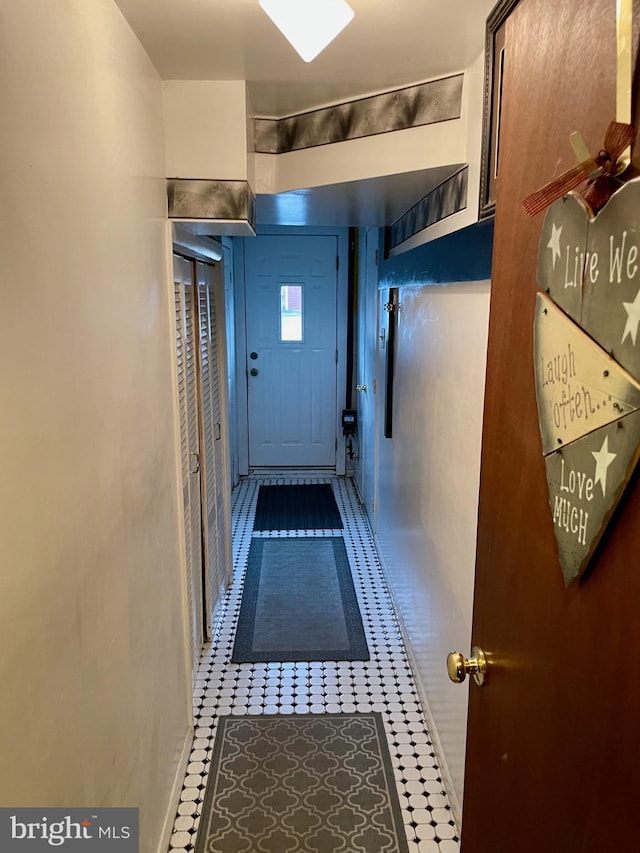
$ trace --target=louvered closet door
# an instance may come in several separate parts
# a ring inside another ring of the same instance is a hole
[[[193,674],[197,672],[203,640],[203,609],[200,492],[198,418],[196,358],[194,343],[194,300],[193,263],[174,255],[174,286],[176,321],[176,334],[181,450],[183,498],[189,620]]]
[[[222,282],[222,270],[220,264],[212,265],[197,264],[201,335],[206,333],[209,392],[209,399],[204,420],[209,425],[208,438],[205,453],[209,465],[216,472],[212,488],[207,488],[207,503],[209,515],[208,536],[211,565],[209,570],[212,611],[215,606],[224,586],[230,582],[232,567],[230,503],[230,478],[228,470],[229,453],[226,408],[223,397],[225,389],[220,382],[220,377],[226,375],[225,338],[218,323],[223,319],[216,316],[215,284]]]
[[[212,364],[216,363],[216,353],[213,345],[209,306],[208,289],[206,278],[208,267],[202,264],[197,264],[198,322],[199,335],[200,385],[202,411],[201,432],[202,462],[202,508],[207,510],[203,514],[203,538],[207,571],[207,625],[211,624],[211,617],[220,597],[221,583],[219,565],[217,494],[218,473],[216,469],[215,450],[215,428],[213,410]]]
[[[229,435],[225,388],[220,377],[226,377],[226,363],[225,340],[223,317],[218,313],[219,297],[223,284],[222,269],[218,266],[209,269],[207,279],[207,290],[209,305],[209,313],[212,332],[212,350],[215,355],[211,360],[212,389],[216,471],[218,472],[216,501],[218,514],[218,548],[221,583],[225,584],[230,582],[232,571],[231,527],[230,496],[231,490],[229,464]]]

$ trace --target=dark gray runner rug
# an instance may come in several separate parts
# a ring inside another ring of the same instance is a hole
[[[254,531],[322,529],[343,529],[343,523],[335,499],[331,484],[299,484],[297,485],[264,485],[259,487],[259,491],[254,526]]]
[[[341,537],[295,537],[289,538],[252,538],[232,659],[234,663],[357,660],[369,660],[369,652],[344,542]]]
[[[329,853],[340,850],[346,853],[408,853],[408,849],[390,756],[381,716],[377,713],[353,714],[220,717],[196,845],[196,853]]]

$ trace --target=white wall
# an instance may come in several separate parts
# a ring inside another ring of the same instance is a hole
[[[163,82],[165,114],[166,176],[170,178],[223,180],[246,180],[248,176],[247,152],[248,138],[246,90],[245,81],[193,81],[172,80]]]
[[[447,653],[453,649],[469,652],[471,629],[482,418],[489,301],[489,282],[401,288],[395,377],[393,439],[379,435],[379,479],[377,497],[377,540],[404,624],[422,694],[426,697],[435,727],[458,817],[462,798],[468,685],[454,686],[448,681],[445,664]],[[381,374],[378,380],[378,406],[383,406],[384,386]],[[380,432],[384,417],[379,414]]]
[[[136,806],[141,808],[141,852],[157,850],[190,723],[178,530],[179,520],[169,294],[167,279],[162,85],[145,53],[111,0],[22,0],[2,4],[0,171],[0,359],[2,475],[0,479],[0,755],[0,802],[4,806]]]

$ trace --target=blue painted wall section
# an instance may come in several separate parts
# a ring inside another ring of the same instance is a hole
[[[480,222],[396,256],[383,260],[379,269],[379,289],[394,287],[446,284],[456,282],[484,281],[491,279],[491,268],[493,241],[493,219]]]

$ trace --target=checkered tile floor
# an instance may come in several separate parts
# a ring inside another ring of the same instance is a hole
[[[410,853],[459,853],[459,840],[410,670],[369,529],[350,480],[341,478],[286,475],[282,477],[258,475],[244,480],[235,491],[233,511],[234,581],[217,613],[213,641],[204,647],[194,697],[195,737],[169,851],[193,851],[218,718],[222,715],[265,714],[300,714],[380,711],[383,716],[403,814]],[[371,655],[369,662],[344,662],[240,664],[230,663],[251,536],[316,536],[343,535],[352,571]],[[344,523],[343,531],[323,530],[251,533],[259,484],[305,483],[331,482]]]

